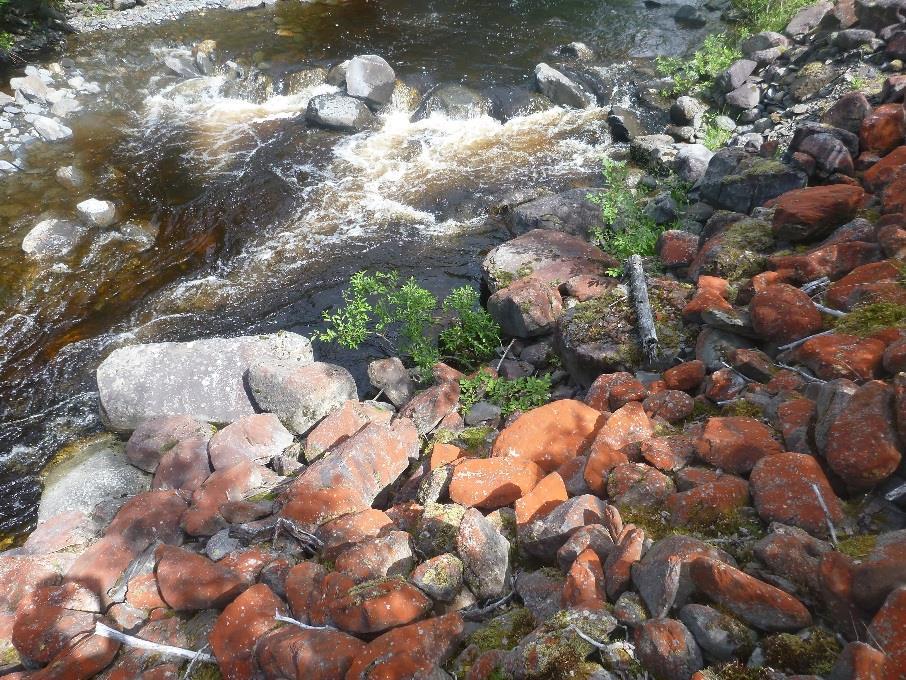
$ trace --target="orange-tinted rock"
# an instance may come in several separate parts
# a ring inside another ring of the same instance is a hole
[[[901,449],[894,416],[894,394],[891,387],[880,381],[872,381],[860,387],[854,394],[847,407],[836,419],[830,427],[825,455],[831,469],[855,490],[869,489],[891,475],[901,462]]]
[[[886,345],[883,341],[872,338],[863,338],[842,334],[832,334],[826,336],[816,337],[807,341],[796,350],[796,359],[810,369],[819,377],[825,380],[832,380],[838,378],[845,378],[859,381],[872,379],[879,374]]]
[[[305,444],[305,459],[310,462],[322,456],[326,451],[348,439],[372,421],[381,422],[386,422],[390,420],[390,412],[367,406],[355,400],[351,400],[344,403],[342,407],[332,412],[323,420],[308,434]]]
[[[354,581],[348,576],[333,572],[329,574],[326,568],[314,562],[304,561],[291,568],[286,576],[285,585],[286,596],[294,617],[304,623],[312,625],[323,625],[327,620],[325,598],[336,597],[355,585]]]
[[[152,489],[172,489],[190,492],[198,489],[211,473],[208,455],[207,442],[202,440],[187,440],[179,443],[168,451],[162,456],[155,472],[152,484]]]
[[[444,417],[455,411],[460,397],[460,388],[458,380],[446,380],[419,393],[401,409],[400,416],[411,420],[420,435],[425,435],[436,427]]]
[[[266,633],[258,644],[257,657],[259,667],[268,678],[304,678],[308,680],[332,680],[344,677],[355,659],[366,647],[365,643],[347,634],[333,630],[306,630],[289,626]]]
[[[432,452],[429,461],[429,469],[434,470],[442,466],[456,461],[464,455],[461,449],[453,445],[435,442],[432,448]]]
[[[655,248],[658,256],[665,267],[670,268],[688,266],[694,259],[698,251],[698,236],[681,230],[672,229],[660,234]]]
[[[192,494],[192,506],[187,510],[183,519],[183,526],[187,533],[194,536],[209,536],[226,527],[226,521],[219,512],[220,506],[230,501],[241,500],[245,494],[261,484],[263,468],[250,461],[245,461],[230,468],[214,472],[199,489]]]
[[[109,526],[103,538],[95,543],[79,557],[66,573],[67,579],[81,584],[97,593],[104,598],[134,558],[156,541],[168,544],[180,544],[183,538],[180,522],[186,510],[186,503],[176,491],[152,491],[137,495],[125,503]]]
[[[777,418],[786,449],[794,452],[812,454],[814,450],[810,433],[816,419],[816,403],[810,399],[804,398],[795,398],[784,402],[777,407]]]
[[[325,544],[320,553],[325,559],[332,560],[341,552],[362,540],[383,535],[395,529],[395,525],[387,514],[382,511],[370,508],[359,512],[347,514],[330,521],[320,526],[317,532],[317,537]]]
[[[750,474],[750,485],[755,505],[760,517],[767,523],[776,522],[800,527],[814,535],[825,537],[828,533],[826,517],[812,485],[818,488],[826,506],[831,520],[837,526],[843,519],[842,507],[816,459],[810,455],[790,452],[784,452],[759,460]]]
[[[616,285],[616,281],[608,277],[604,277],[593,275],[584,274],[571,277],[559,286],[560,295],[574,297],[577,301],[582,302],[600,297],[609,291]]]
[[[673,526],[710,526],[724,516],[731,516],[749,503],[749,489],[745,480],[731,475],[723,475],[715,481],[698,485],[691,489],[671,495],[666,501],[666,508],[671,514],[670,521]]]
[[[462,617],[457,612],[391,630],[374,640],[358,655],[346,676],[346,680],[411,680],[422,677],[429,678],[434,667],[443,664],[455,650],[463,634],[464,624]]]
[[[599,411],[574,400],[559,400],[527,412],[502,431],[494,443],[492,453],[493,457],[519,458],[536,463],[546,472],[554,471],[567,460],[584,453],[603,424],[604,418]]]
[[[336,558],[335,567],[337,571],[347,574],[357,582],[362,582],[385,577],[406,576],[415,565],[416,559],[411,547],[409,534],[401,531],[392,531],[383,536],[365,539],[350,547]]]
[[[608,476],[607,485],[607,494],[610,499],[619,506],[632,507],[653,507],[658,506],[676,490],[671,479],[651,466],[643,463],[627,463],[615,467]]]
[[[466,460],[455,467],[449,489],[450,498],[456,503],[469,507],[476,507],[491,510],[509,505],[530,492],[543,477],[543,470],[532,461],[521,458],[500,457],[496,458]]]
[[[247,584],[237,573],[200,555],[172,546],[162,546],[156,550],[156,574],[161,595],[166,603],[172,608],[178,611],[188,611],[222,607],[231,601],[246,588]]]
[[[149,419],[141,423],[130,436],[126,448],[126,454],[132,464],[146,472],[153,473],[162,457],[181,442],[195,441],[206,442],[213,436],[213,429],[211,425],[186,415],[176,415]]]
[[[863,183],[866,189],[873,193],[878,193],[884,189],[894,178],[901,170],[906,163],[906,146],[900,146],[888,154],[864,173],[863,178]]]
[[[642,401],[647,395],[647,388],[631,374],[626,372],[617,372],[600,375],[593,383],[586,394],[585,403],[598,411],[614,411],[630,401]]]
[[[853,595],[856,602],[868,611],[873,611],[880,607],[891,591],[902,585],[906,585],[906,529],[883,534],[879,537],[873,550],[855,569],[853,583]]]
[[[29,676],[29,680],[84,680],[94,677],[106,668],[112,661],[120,647],[120,643],[98,635],[91,635],[86,637],[80,637],[75,639],[45,667]]]
[[[823,323],[821,315],[810,298],[802,291],[787,284],[778,284],[756,294],[750,303],[749,308],[753,329],[764,339],[778,344],[785,344],[818,332],[822,329]]]
[[[871,263],[856,268],[829,287],[826,295],[827,305],[847,312],[860,303],[865,303],[886,301],[893,302],[906,302],[906,292],[899,283],[900,271],[898,263],[890,260]]]
[[[835,663],[828,677],[829,680],[885,680],[885,668],[887,659],[885,654],[865,642],[851,642],[845,647]]]
[[[676,390],[664,390],[645,399],[643,406],[647,414],[652,418],[659,418],[671,423],[677,422],[686,418],[692,414],[694,407],[694,402],[691,396],[684,392]]]
[[[505,334],[512,337],[531,338],[551,333],[563,311],[562,299],[557,288],[529,276],[516,281],[492,294],[487,303],[488,312],[499,325]]]
[[[886,224],[878,223],[877,240],[883,251],[885,256],[899,260],[906,259],[906,228],[903,227],[906,222],[902,213],[893,214],[886,217],[897,217],[896,223]]]
[[[634,638],[639,660],[644,668],[657,680],[687,680],[705,666],[701,652],[692,635],[683,623],[675,619],[663,618],[646,621],[635,629]]]
[[[563,593],[563,606],[574,608],[597,609],[603,607],[606,600],[605,582],[603,568],[599,557],[594,550],[588,548],[580,554],[573,562],[567,575]]]
[[[596,440],[591,447],[583,473],[586,484],[591,491],[599,496],[604,496],[606,492],[607,477],[612,469],[620,465],[628,463],[628,459],[624,453]]]
[[[530,493],[515,501],[514,507],[517,525],[525,524],[545,516],[569,497],[563,479],[556,471],[546,476],[534,487]]]
[[[417,431],[410,420],[399,418],[391,425],[373,422],[365,426],[353,436],[334,447],[330,456],[323,457],[309,467],[292,483],[283,496],[287,502],[282,511],[283,515],[312,528],[342,515],[367,509],[382,492],[397,480],[408,467],[410,459],[417,456],[419,443]]]
[[[672,472],[683,468],[695,455],[695,441],[688,435],[672,435],[664,437],[658,437],[641,443],[640,448],[642,456],[647,463],[664,472]]]
[[[228,468],[245,460],[265,464],[273,457],[282,453],[294,440],[293,436],[282,424],[276,415],[268,413],[248,415],[218,431],[207,444],[211,463],[215,470]]]
[[[714,371],[706,378],[702,388],[702,395],[712,402],[716,402],[731,401],[737,399],[746,388],[746,382],[740,374],[730,369],[723,368]]]
[[[837,551],[830,550],[823,554],[818,568],[819,593],[827,620],[834,622],[834,628],[841,632],[848,639],[858,638],[864,636],[867,622],[863,620],[864,613],[856,604],[853,595],[854,572],[856,564],[854,559]]]
[[[597,434],[594,441],[594,446],[608,446],[614,449],[621,449],[627,445],[645,441],[651,438],[654,433],[654,427],[642,404],[638,402],[630,402],[614,412]]]
[[[33,663],[46,664],[66,650],[73,638],[93,630],[100,605],[95,595],[94,606],[85,607],[78,601],[84,599],[84,589],[71,583],[58,586],[42,586],[34,588],[18,603],[11,637],[13,645],[21,657]]]
[[[431,610],[433,603],[428,597],[413,585],[398,579],[382,579],[351,588],[337,600],[328,603],[330,620],[340,629],[353,634],[360,635],[379,633],[400,626],[404,626],[424,617]]]
[[[703,314],[707,312],[720,312],[731,314],[734,312],[733,306],[722,296],[712,290],[700,288],[689,302],[682,308],[682,318],[688,323],[703,323]]]
[[[724,607],[748,624],[765,631],[796,631],[810,625],[812,619],[809,612],[800,601],[790,595],[731,566],[705,557],[698,557],[690,564],[690,574],[696,589],[716,603]]]
[[[890,594],[881,608],[872,620],[869,630],[869,639],[881,649],[887,656],[887,662],[885,668],[886,675],[885,680],[898,680],[902,678],[903,669],[906,669],[906,586],[897,589]]]
[[[221,672],[225,680],[252,680],[259,669],[255,655],[257,643],[267,633],[280,625],[274,618],[275,612],[286,615],[286,606],[265,584],[257,584],[248,589],[233,601],[218,618],[209,636],[211,647]]]
[[[704,363],[698,360],[694,360],[680,364],[663,372],[663,379],[668,389],[687,391],[693,390],[699,386],[704,379],[705,375],[705,368]]]
[[[906,212],[906,172],[897,175],[884,190],[881,196],[882,210],[886,214]]]
[[[819,247],[800,255],[777,255],[769,257],[769,266],[776,268],[786,282],[798,285],[823,277],[827,277],[834,281],[843,277],[854,269],[880,260],[883,256],[880,246],[874,242],[848,241]]]
[[[886,104],[876,108],[872,113],[865,117],[860,128],[860,148],[862,152],[873,152],[882,156],[891,151],[903,143],[906,129],[906,118],[904,118],[904,107],[900,104]]]
[[[747,417],[727,417],[725,418],[710,418],[707,422],[703,433],[696,444],[698,456],[705,461],[728,472],[741,473],[748,473],[761,458],[781,452],[783,448],[772,438],[770,429],[755,419]]]
[[[784,193],[777,201],[773,221],[773,229],[778,238],[788,241],[805,241],[816,240],[829,234],[834,228],[851,220],[862,203],[865,193],[861,187],[838,184],[803,188]]]
[[[606,595],[614,603],[622,593],[629,588],[632,578],[632,568],[641,558],[644,546],[645,535],[643,531],[630,525],[625,528],[622,536],[615,549],[610,552],[604,564]]]
[[[164,608],[168,606],[163,600],[158,589],[157,580],[154,574],[141,574],[129,580],[127,592],[127,602],[132,606],[139,609],[149,610],[162,607]]]

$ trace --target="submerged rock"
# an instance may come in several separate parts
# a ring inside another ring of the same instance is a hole
[[[359,131],[369,126],[374,120],[374,116],[365,104],[361,101],[349,96],[338,94],[323,94],[312,98],[309,102],[306,112],[306,120],[313,125],[344,131]]]
[[[595,105],[596,99],[594,95],[586,90],[583,86],[575,82],[559,71],[546,64],[542,63],[535,67],[535,77],[539,90],[556,104],[582,109]]]
[[[81,224],[71,221],[52,218],[40,222],[28,232],[22,242],[22,249],[26,254],[38,257],[59,257],[67,254],[72,251],[86,234],[86,229]]]

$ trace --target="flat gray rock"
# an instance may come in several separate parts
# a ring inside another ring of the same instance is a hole
[[[245,385],[245,375],[251,365],[263,362],[309,364],[313,361],[311,343],[307,338],[293,333],[281,332],[276,334],[230,338],[214,338],[182,343],[169,342],[138,345],[117,349],[106,358],[97,371],[101,416],[107,426],[115,431],[132,431],[143,421],[157,416],[186,415],[211,423],[229,423],[256,412]]]
[[[82,447],[48,472],[38,511],[38,521],[43,522],[63,512],[80,511],[89,514],[101,502],[109,499],[134,495],[149,489],[151,476],[131,464],[125,454],[125,447],[110,434]]]
[[[35,257],[57,257],[65,255],[71,251],[85,235],[87,231],[81,224],[71,221],[52,218],[40,222],[33,227],[24,238],[21,247],[24,252]]]

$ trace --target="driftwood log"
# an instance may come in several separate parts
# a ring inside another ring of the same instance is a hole
[[[641,256],[635,253],[627,260],[626,269],[629,279],[632,299],[636,314],[641,349],[648,366],[656,365],[659,354],[659,343],[648,293],[648,288]]]

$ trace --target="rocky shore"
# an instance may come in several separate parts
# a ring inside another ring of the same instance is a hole
[[[457,369],[439,362],[427,382],[395,356],[372,362],[363,386],[344,367],[319,361],[310,339],[294,333],[127,346],[114,351],[97,370],[100,414],[110,432],[64,460],[42,499],[41,522],[23,545],[0,554],[0,669],[16,680],[103,678],[545,679],[778,680],[783,678],[906,679],[906,212],[905,3],[901,0],[843,0],[804,8],[783,32],[751,35],[743,44],[744,57],[719,74],[711,96],[650,97],[670,123],[661,134],[647,134],[623,110],[611,110],[611,126],[629,141],[610,155],[631,161],[624,183],[648,221],[662,228],[653,257],[625,262],[591,242],[621,227],[619,211],[609,219],[593,189],[577,189],[499,208],[512,238],[485,255],[482,268],[488,311],[506,336],[497,357],[481,370],[493,380],[548,375],[551,394],[544,405],[506,413]],[[327,78],[339,89],[311,100],[307,121],[340,130],[360,130],[394,91],[394,70],[370,54],[336,66]],[[534,72],[538,90],[559,105],[585,107],[597,101],[591,87],[568,69],[542,64]],[[716,151],[701,143],[718,113],[728,142]]]

